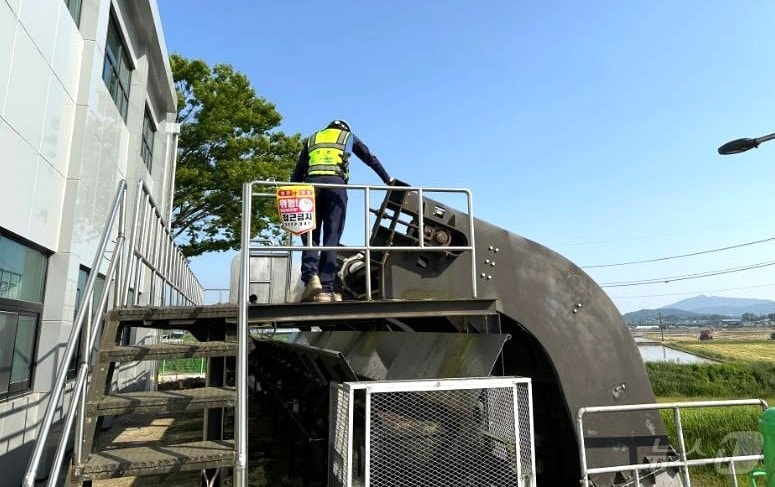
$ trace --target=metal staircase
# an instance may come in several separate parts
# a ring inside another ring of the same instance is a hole
[[[221,469],[235,464],[235,443],[226,437],[225,428],[236,400],[233,375],[234,358],[237,354],[236,331],[237,306],[200,306],[203,290],[171,237],[167,223],[144,181],[138,181],[129,239],[125,232],[127,182],[122,180],[118,186],[82,301],[99,305],[83,306],[76,317],[24,479],[23,486],[91,485],[91,480],[201,470],[208,485],[213,485]],[[173,443],[156,441],[122,447],[114,445],[100,446],[96,440],[106,416],[143,415],[149,418],[201,414],[204,426],[200,441]],[[169,391],[150,390],[128,392],[116,391],[117,374],[124,365],[148,365],[134,370],[154,370],[156,360],[199,357],[207,358],[206,387]],[[140,327],[150,337],[148,330],[187,330],[197,339],[192,343],[166,343],[128,344],[128,338]],[[58,411],[66,412],[53,461],[43,462],[48,439]],[[80,346],[78,373],[69,395],[65,370]],[[105,284],[99,294],[94,291],[97,274],[105,274]],[[41,466],[48,463],[47,477]]]
[[[227,384],[226,361],[236,356],[235,328],[236,306],[204,307],[132,308],[113,309],[108,315],[86,402],[86,422],[83,451],[90,452],[82,464],[71,464],[68,482],[75,485],[98,479],[132,476],[152,475],[230,467],[234,464],[234,441],[224,438],[223,425],[227,410],[234,407],[236,394],[233,384]],[[101,418],[111,415],[140,414],[162,417],[179,413],[203,414],[206,424],[201,441],[169,444],[151,443],[120,448],[93,449],[93,441]],[[209,361],[206,387],[168,391],[148,391],[117,393],[110,393],[111,379],[117,363],[136,361],[153,361],[176,358],[193,358],[206,357]],[[193,343],[165,343],[146,345],[119,345],[120,337],[131,327],[187,330],[200,341]]]
[[[254,187],[278,186],[277,182],[252,182],[243,188],[243,230],[239,304],[201,306],[203,291],[170,235],[169,226],[143,181],[138,182],[131,228],[126,239],[124,226],[127,183],[121,180],[92,269],[82,303],[98,302],[98,306],[83,306],[76,317],[24,479],[23,487],[40,486],[39,475],[47,486],[91,485],[94,480],[151,475],[176,475],[180,472],[201,471],[200,484],[212,487],[231,477],[234,485],[244,487],[247,482],[247,398],[248,324],[271,324],[275,327],[291,327],[310,322],[329,327],[336,323],[433,316],[468,316],[481,321],[484,332],[499,328],[492,300],[476,300],[473,240],[432,242],[441,225],[432,219],[407,222],[404,196],[413,191],[410,206],[418,208],[424,191],[465,192],[470,210],[470,194],[465,190],[403,187],[377,211],[369,208],[370,191],[392,192],[394,188],[350,185],[347,189],[364,191],[365,244],[336,249],[364,254],[364,261],[381,266],[388,251],[470,252],[472,271],[471,294],[467,299],[422,301],[373,301],[373,297],[384,298],[378,289],[371,290],[371,266],[365,266],[363,300],[324,305],[325,314],[318,303],[269,302],[256,306],[247,306],[251,284],[249,261],[254,252],[267,247],[250,239],[252,197],[274,197],[274,193],[254,193]],[[116,388],[116,375],[125,366],[178,358],[207,358],[205,387],[169,391],[149,390],[126,392]],[[125,446],[97,441],[107,417],[128,415],[161,418],[201,415],[203,426],[201,436],[195,440],[135,442]],[[137,330],[188,330],[197,342],[130,344],[128,338]],[[52,461],[44,462],[44,451],[58,411],[65,411],[59,442]],[[77,378],[67,398],[65,369],[81,344]],[[106,263],[105,284],[97,297],[93,280]],[[368,234],[369,211],[375,216],[375,231],[388,231],[387,235]],[[272,249],[289,254],[302,248],[279,245]],[[48,463],[47,476],[40,470]]]

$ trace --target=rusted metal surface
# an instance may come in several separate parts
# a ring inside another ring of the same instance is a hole
[[[81,485],[83,481],[118,477],[155,475],[188,470],[212,469],[234,465],[234,441],[225,440],[222,417],[224,408],[233,408],[237,399],[234,388],[225,386],[227,378],[225,363],[237,354],[236,343],[225,340],[228,335],[233,335],[235,307],[195,306],[184,309],[172,308],[133,308],[115,309],[110,313],[102,336],[98,361],[93,371],[88,397],[83,450],[88,456],[83,463],[73,461],[68,474],[68,485]],[[208,362],[206,387],[197,387],[170,391],[112,392],[116,363],[137,360],[150,361],[190,357],[208,357]],[[165,418],[180,414],[202,417],[205,431],[199,428],[199,441],[192,442],[161,438],[149,439],[145,444],[119,448],[103,445],[92,452],[93,442],[103,418],[112,415],[135,415]],[[144,345],[117,346],[123,331],[131,327],[172,328],[186,328],[203,341],[191,343],[167,343]],[[213,415],[218,415],[217,421],[212,421]]]
[[[156,413],[161,414],[182,411],[198,411],[206,408],[223,407],[234,407],[235,393],[234,388],[220,387],[203,387],[198,388],[170,391],[144,391],[124,393],[116,393],[103,396],[95,406],[95,411],[100,415],[114,415],[130,413]]]
[[[308,332],[295,333],[288,336],[286,341],[276,341],[273,346],[295,348],[312,354],[321,349],[339,352],[358,377],[374,380],[389,380],[489,376],[508,335],[494,334],[429,333],[419,332],[412,333],[333,331],[320,333]],[[255,341],[260,347],[262,341]]]
[[[131,345],[111,348],[100,352],[107,360],[118,362],[145,360],[159,360],[173,358],[196,358],[216,356],[235,356],[237,352],[237,346],[236,342],[218,341],[209,342],[165,343],[146,345]]]
[[[92,454],[89,459],[83,466],[83,479],[99,479],[131,476],[161,474],[179,471],[186,471],[234,465],[234,446],[232,441],[200,441],[168,446],[161,445],[119,448]]]

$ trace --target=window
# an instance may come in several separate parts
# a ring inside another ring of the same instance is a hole
[[[141,156],[149,172],[152,170],[153,149],[156,127],[148,107],[146,106],[143,125],[141,149]]]
[[[82,4],[82,0],[64,0],[76,25],[79,26],[80,22],[81,8]]]
[[[31,386],[34,363],[34,357],[42,306],[47,258],[44,254],[0,233],[0,398],[28,390]]]
[[[102,77],[124,121],[126,121],[128,107],[131,77],[131,67],[129,61],[128,51],[119,31],[118,24],[111,15],[108,31],[105,49],[105,58]]]

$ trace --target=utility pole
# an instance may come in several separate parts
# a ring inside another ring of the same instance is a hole
[[[662,324],[662,320],[661,309],[658,314],[659,322],[659,326],[661,333],[661,341],[664,342],[664,329]]]

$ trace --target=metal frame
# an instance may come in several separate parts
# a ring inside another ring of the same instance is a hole
[[[139,180],[131,234],[127,255],[124,255],[127,181],[120,179],[109,215],[98,246],[82,298],[82,304],[75,318],[57,374],[56,378],[22,483],[22,487],[33,487],[42,456],[59,404],[63,397],[67,368],[74,355],[77,342],[81,338],[81,355],[76,380],[47,483],[49,487],[56,486],[72,429],[75,422],[73,465],[80,465],[90,453],[83,450],[86,416],[86,400],[87,386],[93,365],[95,343],[101,329],[102,314],[107,308],[112,285],[113,307],[127,304],[130,284],[134,278],[134,305],[138,302],[142,275],[145,269],[151,273],[150,305],[155,305],[157,294],[164,306],[167,288],[176,293],[175,304],[200,304],[203,292],[202,288],[179,249],[174,243],[165,220],[144,181]],[[95,290],[95,284],[102,261],[110,261],[105,276],[105,284],[96,307],[91,306]],[[111,249],[109,241],[116,229],[116,237]],[[162,286],[159,293],[156,289],[157,281]]]
[[[364,245],[330,246],[313,246],[310,237],[307,241],[307,245],[273,245],[271,250],[302,251],[312,248],[316,250],[359,251],[364,252],[366,262],[371,262],[371,252],[415,252],[419,250],[441,252],[471,252],[471,297],[477,298],[477,278],[475,266],[475,244],[473,206],[473,197],[471,191],[465,188],[459,188],[400,186],[354,185],[345,184],[301,183],[266,181],[254,181],[243,186],[249,189],[244,198],[260,197],[267,198],[276,198],[276,193],[253,193],[253,186],[268,187],[303,184],[317,188],[340,188],[364,192]],[[370,237],[370,229],[369,212],[371,196],[371,191],[389,192],[393,191],[408,192],[416,192],[418,196],[418,201],[422,204],[424,193],[458,193],[466,195],[469,230],[469,245],[463,246],[426,246],[424,239],[424,225],[425,217],[420,208],[418,212],[418,236],[419,246],[376,246],[368,245]],[[371,277],[371,266],[367,264],[365,268],[366,276],[366,300],[372,300]],[[245,205],[243,201],[243,222],[250,219],[251,214],[245,211]]]
[[[180,249],[175,243],[170,231],[169,225],[144,180],[139,179],[137,188],[133,221],[129,239],[129,262],[122,283],[121,305],[139,305],[140,295],[139,290],[146,272],[150,272],[150,283],[149,296],[152,303],[156,303],[156,294],[160,294],[159,304],[172,306],[201,303],[203,299],[203,289]],[[136,290],[131,303],[129,303],[130,288]],[[170,303],[166,298],[168,288],[170,292]]]
[[[472,195],[469,189],[461,188],[428,188],[408,186],[388,186],[304,183],[314,187],[341,188],[364,192],[364,245],[356,246],[312,246],[312,239],[308,237],[306,246],[283,245],[271,246],[274,251],[301,251],[312,248],[317,250],[358,251],[364,252],[365,262],[366,299],[372,301],[371,276],[371,251],[405,252],[409,251],[470,252],[471,262],[471,281],[472,297],[477,298],[477,289],[473,208]],[[391,192],[389,191],[416,192],[421,206],[424,193],[463,193],[467,199],[469,231],[469,246],[426,246],[424,240],[424,215],[420,207],[418,213],[418,246],[370,246],[370,222],[369,215],[371,191]],[[253,197],[275,198],[277,194],[264,192],[254,193],[254,186],[265,187],[276,187],[284,185],[293,185],[298,183],[271,181],[252,181],[243,185],[243,196],[240,262],[240,287],[238,295],[238,345],[236,378],[237,400],[235,415],[235,433],[236,461],[234,469],[234,487],[246,487],[247,481],[247,349],[249,313],[248,308],[248,299],[250,280],[250,255],[252,250],[251,227],[252,205]]]
[[[729,464],[734,486],[738,486],[737,478],[735,474],[735,463],[743,461],[758,461],[763,459],[763,455],[745,455],[689,460],[687,456],[680,413],[680,408],[723,407],[759,405],[764,411],[768,406],[764,399],[747,399],[745,400],[727,400],[640,404],[613,406],[583,407],[578,410],[576,419],[579,435],[578,439],[581,470],[582,476],[580,480],[581,487],[590,487],[590,475],[621,472],[632,472],[634,476],[635,487],[641,487],[639,472],[643,470],[658,468],[676,467],[681,469],[684,487],[691,487],[691,481],[688,468],[694,466],[725,463]],[[679,460],[669,461],[663,461],[656,464],[636,464],[588,468],[586,456],[583,423],[584,414],[673,409],[674,413],[674,418],[679,445]]]
[[[520,422],[517,389],[519,385],[527,386],[529,432],[531,452],[531,470],[528,477],[529,487],[535,487],[536,481],[534,431],[532,396],[532,386],[530,378],[516,377],[483,377],[481,378],[464,378],[413,380],[347,382],[340,384],[332,383],[332,393],[341,391],[349,398],[347,402],[347,420],[348,428],[347,451],[352,453],[353,445],[354,403],[354,390],[365,390],[365,441],[364,458],[365,462],[364,479],[364,487],[370,487],[371,426],[370,417],[372,393],[446,391],[480,389],[512,389],[514,420],[515,455],[518,478],[523,478],[520,438]],[[343,465],[346,486],[352,486],[352,466],[349,455]]]

